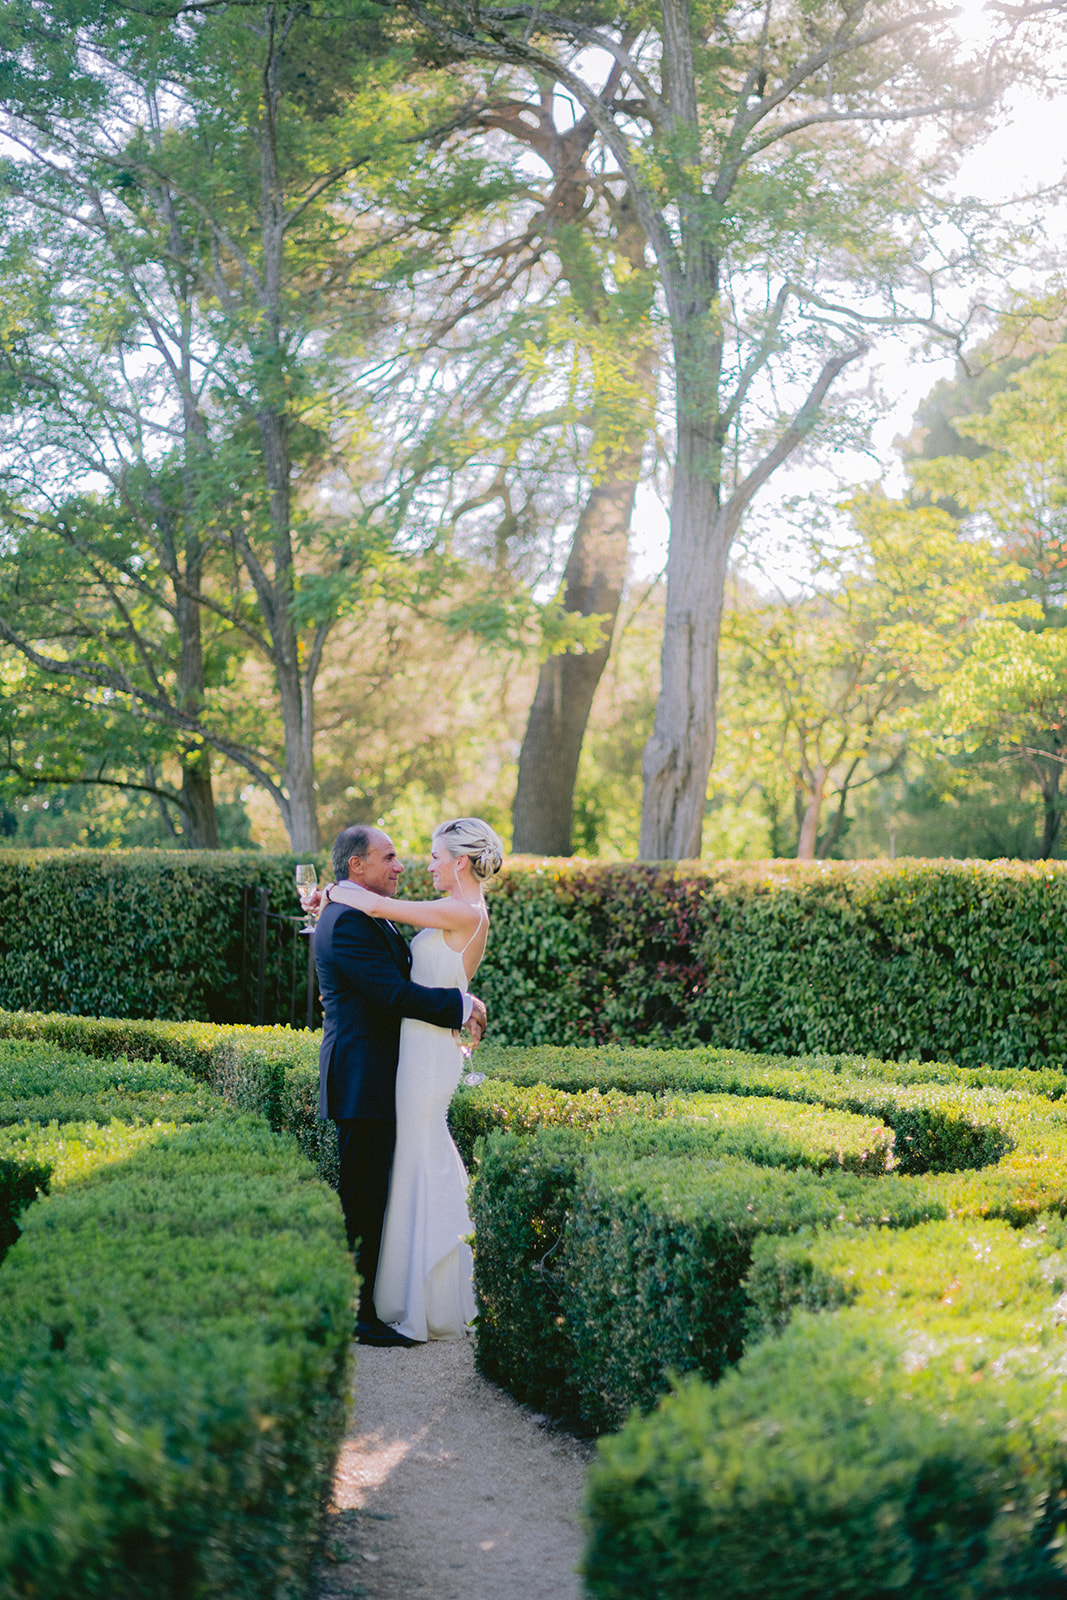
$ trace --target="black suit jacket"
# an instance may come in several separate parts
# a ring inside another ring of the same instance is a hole
[[[406,1015],[441,1027],[458,1028],[462,1022],[462,997],[458,989],[424,987],[410,982],[411,954],[405,939],[383,921],[332,902],[322,910],[314,936],[314,952],[324,1013],[324,1027],[320,1053],[319,1116],[332,1119],[367,1118],[395,1121],[395,1087],[401,1019]]]

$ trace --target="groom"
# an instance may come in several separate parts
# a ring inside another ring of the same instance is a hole
[[[321,910],[314,936],[314,952],[324,1016],[320,1061],[319,1117],[336,1121],[340,1156],[339,1191],[349,1243],[361,1281],[356,1333],[359,1343],[380,1346],[408,1346],[415,1342],[378,1320],[373,1297],[396,1131],[395,1092],[401,1018],[410,1017],[449,1029],[468,1023],[477,1038],[486,1027],[486,1009],[481,1001],[456,989],[430,988],[410,982],[410,948],[391,923],[334,902]],[[402,867],[389,836],[373,826],[353,825],[340,832],[331,849],[334,879],[347,878],[381,895],[395,896]]]

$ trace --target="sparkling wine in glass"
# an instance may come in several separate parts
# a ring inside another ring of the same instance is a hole
[[[305,902],[305,898],[311,895],[318,883],[317,870],[314,864],[298,864],[295,869],[295,878],[298,894],[304,907],[305,920],[302,932],[313,933],[315,926],[315,919],[313,911]]]
[[[465,1024],[458,1030],[456,1036],[458,1045],[466,1066],[470,1069],[474,1051],[477,1042],[469,1025]],[[462,1076],[461,1080],[464,1085],[471,1087],[475,1087],[485,1081],[486,1074],[471,1070],[467,1070]]]

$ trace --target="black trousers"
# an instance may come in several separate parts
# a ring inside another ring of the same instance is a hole
[[[354,1250],[357,1271],[361,1279],[358,1315],[360,1320],[369,1320],[375,1316],[373,1297],[395,1140],[395,1122],[376,1119],[356,1118],[336,1121],[339,1150],[339,1177],[338,1190],[345,1220],[349,1248]]]

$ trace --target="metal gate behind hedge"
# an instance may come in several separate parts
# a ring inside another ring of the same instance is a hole
[[[243,891],[241,983],[239,1006],[241,1017],[257,1025],[285,1023],[294,1028],[315,1028],[321,1025],[322,1015],[315,978],[312,937],[302,932],[304,916],[272,912],[268,887],[247,887]]]

